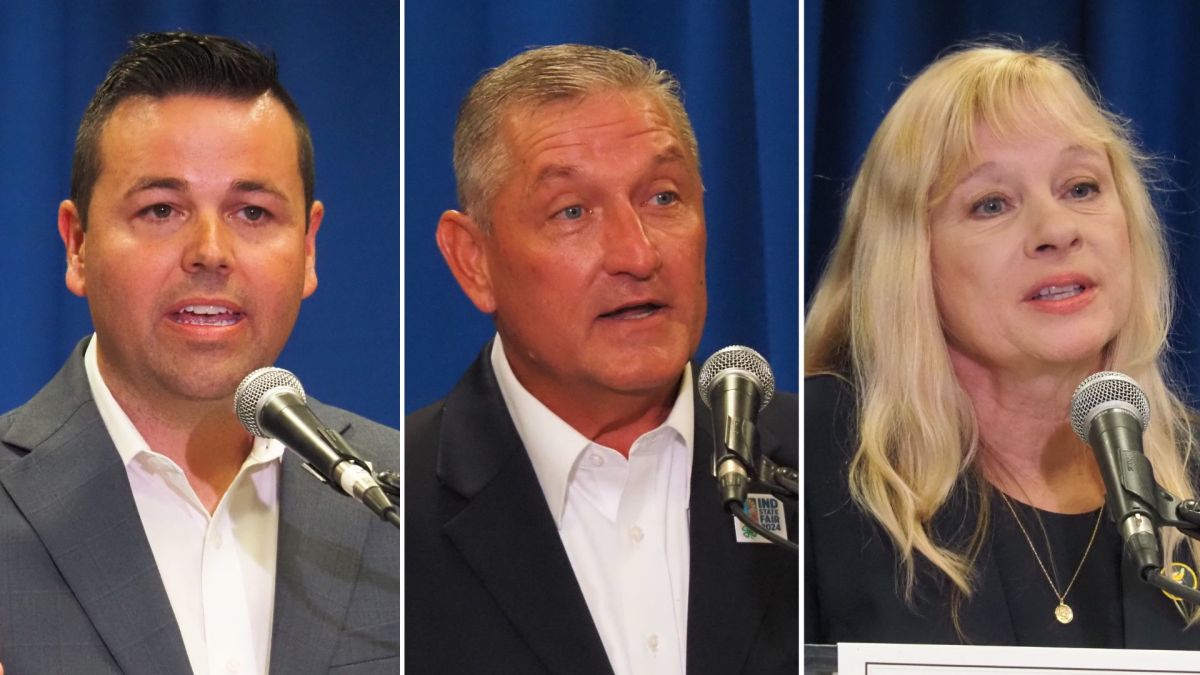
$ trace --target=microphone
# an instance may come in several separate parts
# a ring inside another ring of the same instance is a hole
[[[765,358],[749,347],[734,345],[719,350],[710,356],[701,367],[698,379],[700,397],[713,414],[713,432],[715,444],[712,466],[713,475],[718,478],[723,503],[736,502],[740,504],[745,502],[749,481],[755,466],[755,424],[759,411],[767,406],[774,395],[775,378]]]
[[[1156,503],[1157,486],[1150,463],[1143,451],[1142,436],[1150,421],[1150,408],[1144,393],[1132,378],[1119,372],[1103,371],[1089,376],[1082,381],[1073,394],[1071,408],[1071,424],[1076,435],[1091,447],[1096,456],[1106,488],[1106,506],[1110,517],[1118,527],[1127,554],[1137,567],[1143,580],[1162,566],[1162,553],[1158,535]]]
[[[322,423],[307,404],[303,387],[293,373],[281,368],[267,367],[257,369],[246,376],[239,385],[234,395],[234,410],[244,428],[255,436],[279,440],[303,459],[305,468],[320,480],[361,502],[382,518],[399,526],[399,517],[393,505],[372,474],[369,463],[359,457],[339,434]]]

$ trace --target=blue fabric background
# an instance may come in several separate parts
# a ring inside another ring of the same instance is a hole
[[[298,0],[179,0],[42,2],[38,0],[7,0],[0,4],[0,204],[4,204],[4,221],[0,229],[0,306],[10,323],[0,334],[0,409],[7,410],[27,400],[55,373],[77,340],[92,329],[85,302],[64,288],[65,255],[56,230],[56,205],[67,196],[74,137],[83,109],[111,63],[138,32],[178,29],[224,34],[247,40],[278,55],[282,81],[296,99],[312,129],[316,153],[316,196],[325,202],[328,211],[318,239],[319,289],[303,306],[300,319],[279,364],[294,371],[312,395],[394,426],[399,423],[399,6],[394,0],[359,0],[339,3]]]
[[[782,388],[795,390],[798,382],[798,5],[790,0],[767,2],[584,0],[573,2],[517,0],[510,2],[410,2],[406,4],[405,49],[405,411],[412,411],[445,396],[494,331],[490,319],[479,313],[461,292],[439,254],[432,236],[441,211],[457,207],[451,157],[453,123],[462,97],[481,73],[528,47],[574,41],[629,49],[655,59],[681,80],[687,108],[699,139],[707,214],[709,314],[697,361],[723,346],[739,342],[756,348],[770,360]]]

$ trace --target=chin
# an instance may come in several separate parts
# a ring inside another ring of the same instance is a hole
[[[628,393],[649,392],[676,385],[682,375],[686,360],[657,360],[650,362],[634,359],[626,359],[619,370],[610,370],[601,377],[612,390]]]
[[[165,376],[164,388],[172,392],[181,399],[197,401],[211,401],[227,400],[232,411],[234,393],[244,376],[254,369],[234,372],[229,370],[222,371],[211,369],[195,369],[188,371],[176,371]]]
[[[1048,350],[1044,349],[1034,353],[1037,361],[1050,365],[1066,366],[1077,365],[1081,367],[1092,368],[1097,367],[1102,363],[1104,351],[1104,344],[1090,344],[1064,345],[1057,348]]]

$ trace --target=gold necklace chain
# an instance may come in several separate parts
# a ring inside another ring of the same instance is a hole
[[[1002,498],[1008,508],[1030,548],[1038,565],[1059,602],[1054,611],[1055,618],[1062,624],[1069,624],[1074,618],[1073,610],[1065,602],[1065,598],[1073,586],[1092,548],[1103,514],[1103,505],[1099,510],[1091,536],[1080,561],[1070,581],[1063,592],[1059,593],[1057,586],[1042,561],[1027,531],[1006,494],[999,492]],[[1049,542],[1047,538],[1047,544],[1049,552]]]

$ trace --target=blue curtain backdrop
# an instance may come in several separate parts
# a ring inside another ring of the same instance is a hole
[[[180,0],[44,2],[37,0],[5,0],[0,5],[0,197],[5,210],[0,236],[0,302],[10,327],[0,333],[0,409],[7,410],[27,400],[54,374],[78,339],[92,330],[85,301],[68,293],[63,284],[65,255],[56,230],[56,207],[67,196],[74,135],[85,105],[110,64],[137,32],[177,29],[232,35],[277,52],[282,78],[311,125],[316,150],[317,196],[327,204],[327,214],[318,239],[319,290],[302,307],[300,319],[279,364],[294,371],[312,395],[394,426],[399,423],[399,43],[400,15],[396,0],[363,0],[342,3],[287,0]]]
[[[412,411],[445,396],[494,331],[489,318],[479,313],[460,291],[433,242],[436,222],[443,209],[457,207],[451,157],[453,123],[461,98],[481,73],[529,46],[576,42],[631,49],[655,60],[678,76],[700,145],[707,215],[709,314],[697,360],[730,343],[753,345],[769,359],[783,388],[795,391],[798,379],[798,5],[792,0],[773,2],[734,2],[581,0],[574,2],[515,0],[511,2],[408,2],[405,19],[405,410]]]
[[[908,81],[950,45],[999,33],[1021,37],[1030,47],[1054,43],[1080,58],[1111,107],[1130,119],[1144,149],[1156,156],[1167,177],[1157,198],[1166,224],[1179,280],[1180,300],[1173,342],[1178,349],[1180,370],[1196,392],[1200,373],[1200,185],[1200,3],[1189,0],[1106,1],[976,0],[807,0],[805,8],[805,124],[806,150],[805,287],[807,300],[829,254],[854,172],[876,127]]]

